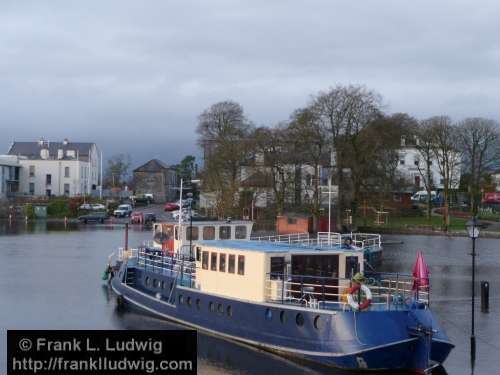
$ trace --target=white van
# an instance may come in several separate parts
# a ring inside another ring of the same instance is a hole
[[[417,192],[411,197],[412,202],[426,202],[427,200],[427,192],[426,190],[422,190]],[[436,191],[431,191],[431,201],[433,201],[436,199],[437,195]]]

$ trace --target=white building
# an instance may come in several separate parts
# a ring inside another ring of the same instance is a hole
[[[51,142],[41,139],[35,142],[14,142],[7,154],[18,156],[21,167],[20,176],[20,186],[19,191],[24,194],[40,196],[74,196],[87,195],[98,189],[100,167],[101,163],[96,143],[69,142],[66,138],[63,142]]]
[[[399,156],[397,171],[407,182],[414,185],[417,190],[421,190],[425,189],[425,185],[422,174],[426,175],[426,166],[423,157],[413,142],[411,144],[403,137],[401,140],[401,147],[398,152]],[[438,162],[435,157],[431,161],[431,171],[432,185],[434,189],[441,190],[444,188],[444,180],[439,168]],[[461,175],[460,155],[456,154],[456,161],[453,170],[451,188],[454,189],[458,189]]]
[[[18,157],[9,155],[0,155],[0,199],[9,198],[18,193],[19,189],[20,168],[19,159]]]

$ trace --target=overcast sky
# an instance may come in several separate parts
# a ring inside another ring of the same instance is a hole
[[[134,167],[155,156],[169,163],[176,163],[186,154],[197,153],[195,129],[198,115],[207,107],[220,100],[233,99],[242,104],[248,117],[258,125],[271,125],[288,118],[292,110],[306,104],[312,94],[338,84],[363,84],[383,95],[386,112],[406,112],[418,118],[447,113],[455,120],[468,116],[482,116],[500,120],[500,3],[496,1],[404,1],[400,0],[326,1],[238,1],[232,0],[166,1],[39,0],[35,1],[0,0],[0,153],[5,152],[13,140],[35,140],[42,136],[49,140],[95,141],[108,157],[116,152],[130,152]]]

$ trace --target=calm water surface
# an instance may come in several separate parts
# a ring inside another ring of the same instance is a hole
[[[0,374],[5,374],[6,329],[176,329],[180,327],[131,310],[117,311],[114,297],[100,278],[109,254],[118,246],[123,244],[123,227],[111,226],[64,227],[42,223],[10,227],[5,223],[0,222],[0,367]],[[469,349],[470,321],[470,240],[463,238],[412,236],[384,236],[385,240],[400,241],[404,244],[386,246],[382,269],[388,271],[411,272],[416,251],[422,250],[432,273],[432,308],[456,347],[445,364],[447,374],[470,374]],[[268,353],[232,343],[210,336],[199,334],[198,374],[233,374],[238,375],[271,373],[278,374],[346,374],[340,371],[318,367],[305,366]],[[489,280],[491,285],[490,314],[480,314],[478,299],[476,319],[477,351],[476,374],[497,374],[500,366],[500,240],[480,239],[477,245],[480,255],[477,259],[478,286],[480,280]],[[151,238],[150,232],[132,228],[128,240],[133,246]]]

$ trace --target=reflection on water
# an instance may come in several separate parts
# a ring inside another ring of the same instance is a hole
[[[0,347],[5,348],[5,329],[147,329],[158,330],[183,328],[129,308],[120,310],[116,308],[115,296],[100,278],[109,254],[123,242],[123,225],[68,225],[39,222],[12,226],[0,221],[0,263],[2,267],[0,274]],[[432,273],[432,307],[453,342],[457,345],[446,364],[449,374],[461,374],[468,371],[468,343],[470,320],[470,261],[467,238],[455,238],[415,236],[386,236],[391,239],[403,241],[402,245],[387,246],[384,251],[383,270],[410,272],[415,258],[416,251],[423,251]],[[300,363],[242,345],[232,343],[210,335],[200,334],[198,340],[200,374],[298,374],[345,374],[343,371]],[[476,364],[476,373],[491,373],[500,366],[499,349],[500,325],[495,316],[500,306],[498,295],[500,288],[500,258],[497,240],[479,240],[478,278],[490,281],[491,289],[490,314],[477,314],[478,358]],[[130,244],[138,244],[150,239],[151,233],[131,226]],[[0,375],[5,371],[5,351],[0,349]]]

